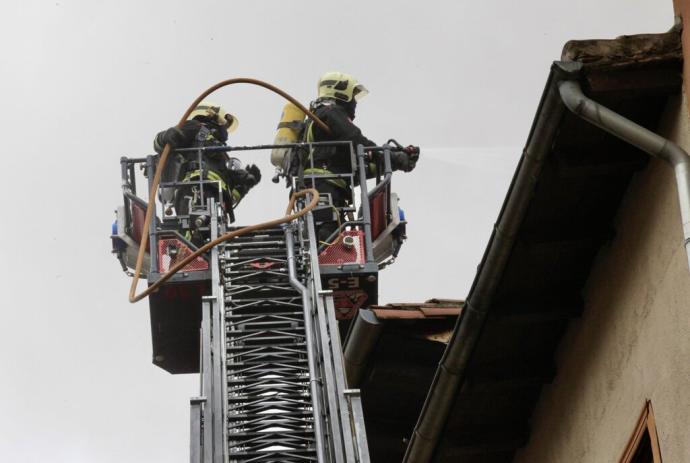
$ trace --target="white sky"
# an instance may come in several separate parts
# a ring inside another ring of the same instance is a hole
[[[147,302],[131,305],[126,301],[129,282],[110,253],[109,230],[120,198],[119,157],[149,154],[154,133],[175,123],[189,103],[209,85],[229,77],[248,76],[273,82],[305,103],[314,97],[317,76],[330,69],[356,74],[372,93],[359,106],[357,122],[367,136],[381,143],[390,137],[422,147],[422,157],[414,173],[397,175],[393,182],[409,220],[408,239],[396,264],[381,275],[381,302],[421,301],[431,297],[463,298],[469,288],[529,130],[550,66],[567,40],[666,31],[674,24],[671,0],[528,0],[512,2],[424,1],[148,1],[23,0],[0,5],[0,87],[3,175],[0,187],[5,206],[0,228],[0,302],[0,460],[11,462],[188,462],[188,398],[198,392],[197,376],[172,376],[152,366]],[[278,97],[256,88],[240,86],[220,91],[214,98],[241,118],[234,144],[270,143],[283,103]],[[242,156],[263,166],[264,180],[247,198],[238,211],[238,224],[249,224],[283,213],[287,192],[269,181],[272,174],[265,153]]]

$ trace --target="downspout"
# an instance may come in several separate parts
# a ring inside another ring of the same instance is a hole
[[[584,95],[578,82],[573,80],[565,80],[558,84],[560,95],[567,108],[575,114],[596,126],[655,157],[662,159],[673,167],[675,174],[682,222],[685,249],[688,256],[688,263],[690,267],[690,157],[687,152],[673,142],[637,124],[592,100]]]
[[[378,341],[384,324],[378,319],[372,310],[368,309],[360,309],[357,313],[356,317],[352,323],[352,327],[349,331],[344,343],[343,356],[348,388],[359,388],[362,376],[366,368],[367,362]]]
[[[536,117],[521,159],[481,263],[475,280],[457,322],[452,336],[437,369],[403,459],[403,463],[426,463],[431,460],[464,376],[473,351],[480,334],[497,285],[501,277],[532,195],[544,161],[550,150],[555,133],[565,109],[558,94],[557,82],[564,78],[570,78],[579,71],[579,66],[554,65],[538,108]]]

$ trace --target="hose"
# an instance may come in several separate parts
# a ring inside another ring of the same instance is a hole
[[[150,189],[142,236],[137,257],[133,278],[129,293],[129,300],[132,304],[147,296],[200,254],[220,243],[249,232],[273,226],[293,220],[303,215],[315,206],[319,196],[318,192],[313,188],[292,194],[285,217],[246,227],[226,234],[213,241],[208,243],[173,267],[163,277],[137,296],[136,291],[140,277],[149,236],[148,231],[150,227],[155,207],[155,198],[164,166],[171,150],[170,144],[166,144],[161,154]],[[329,127],[310,111],[290,95],[275,86],[259,80],[250,78],[232,78],[215,84],[202,93],[188,108],[176,126],[181,127],[198,104],[211,93],[220,88],[237,83],[246,83],[263,87],[278,94],[291,102],[311,118],[321,128],[330,133]],[[297,197],[304,196],[308,193],[312,193],[312,199],[308,206],[296,213],[289,215]]]
[[[284,216],[273,220],[245,227],[225,234],[207,243],[196,251],[190,254],[171,268],[161,278],[138,295],[134,294],[136,287],[133,279],[133,285],[134,291],[130,289],[130,302],[134,303],[142,299],[158,289],[158,287],[170,279],[176,273],[199,256],[217,245],[234,238],[258,230],[273,227],[296,219],[304,215],[315,207],[318,204],[319,194],[317,190],[310,188],[292,194]],[[307,195],[308,194],[312,195],[311,201],[302,209],[292,214],[290,214],[298,197]]]

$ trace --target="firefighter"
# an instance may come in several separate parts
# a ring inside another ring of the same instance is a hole
[[[253,187],[260,182],[261,176],[259,168],[254,164],[244,167],[238,159],[230,157],[225,151],[204,152],[200,164],[197,152],[176,153],[172,151],[163,169],[161,182],[178,182],[197,181],[201,178],[219,183],[204,185],[205,198],[209,193],[218,195],[216,184],[221,186],[222,205],[227,213],[233,218],[232,210],[248,192]],[[172,149],[194,147],[225,146],[229,133],[235,131],[238,125],[238,119],[217,105],[204,100],[194,109],[181,127],[172,127],[157,134],[154,140],[154,149],[159,155],[168,142]],[[190,210],[190,203],[195,203],[199,198],[197,188],[192,182],[191,186],[182,186],[174,188],[161,188],[161,199],[164,204],[164,210],[167,215],[172,215],[173,207],[178,215],[187,215]]]
[[[368,90],[351,75],[340,72],[328,72],[320,77],[318,84],[318,98],[310,104],[310,110],[330,128],[330,134],[311,121],[307,123],[304,140],[307,142],[336,141],[351,141],[354,150],[358,144],[366,146],[376,146],[376,144],[363,135],[361,131],[353,122],[358,101],[368,94]],[[333,147],[315,146],[310,155],[313,161],[313,169],[309,162],[305,167],[304,174],[329,174],[350,173],[352,169],[349,145]],[[334,207],[341,208],[351,203],[352,199],[347,182],[343,179],[316,180],[316,187],[320,193],[330,193]],[[420,153],[408,146],[404,151],[391,151],[391,163],[393,170],[413,171]],[[338,226],[334,223],[326,223],[319,228],[319,240],[324,241]],[[376,175],[376,160],[372,157],[382,155],[378,152],[371,155],[367,176],[371,178]]]

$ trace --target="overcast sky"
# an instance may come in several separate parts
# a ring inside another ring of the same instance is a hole
[[[261,78],[281,87],[306,104],[313,99],[319,74],[336,69],[355,74],[372,92],[359,106],[357,122],[368,137],[381,143],[392,137],[422,147],[422,157],[414,173],[396,175],[393,182],[409,221],[407,241],[396,264],[381,274],[381,302],[420,301],[433,297],[465,298],[531,125],[549,68],[567,40],[667,31],[673,24],[672,0],[529,0],[509,2],[428,1],[148,1],[24,0],[0,5],[0,81],[4,210],[0,222],[0,286],[0,460],[9,462],[176,463],[188,462],[188,398],[198,393],[198,379],[195,375],[173,376],[151,365],[150,331],[147,302],[127,303],[128,280],[110,254],[109,231],[114,209],[121,201],[118,157],[150,154],[153,134],[174,124],[197,95],[216,81],[239,76]],[[222,90],[212,98],[240,117],[240,126],[231,144],[271,143],[283,103],[279,97],[257,88],[238,86]],[[237,210],[238,224],[250,224],[282,214],[287,192],[270,182],[269,153],[243,154],[243,161],[259,163],[265,178]]]

